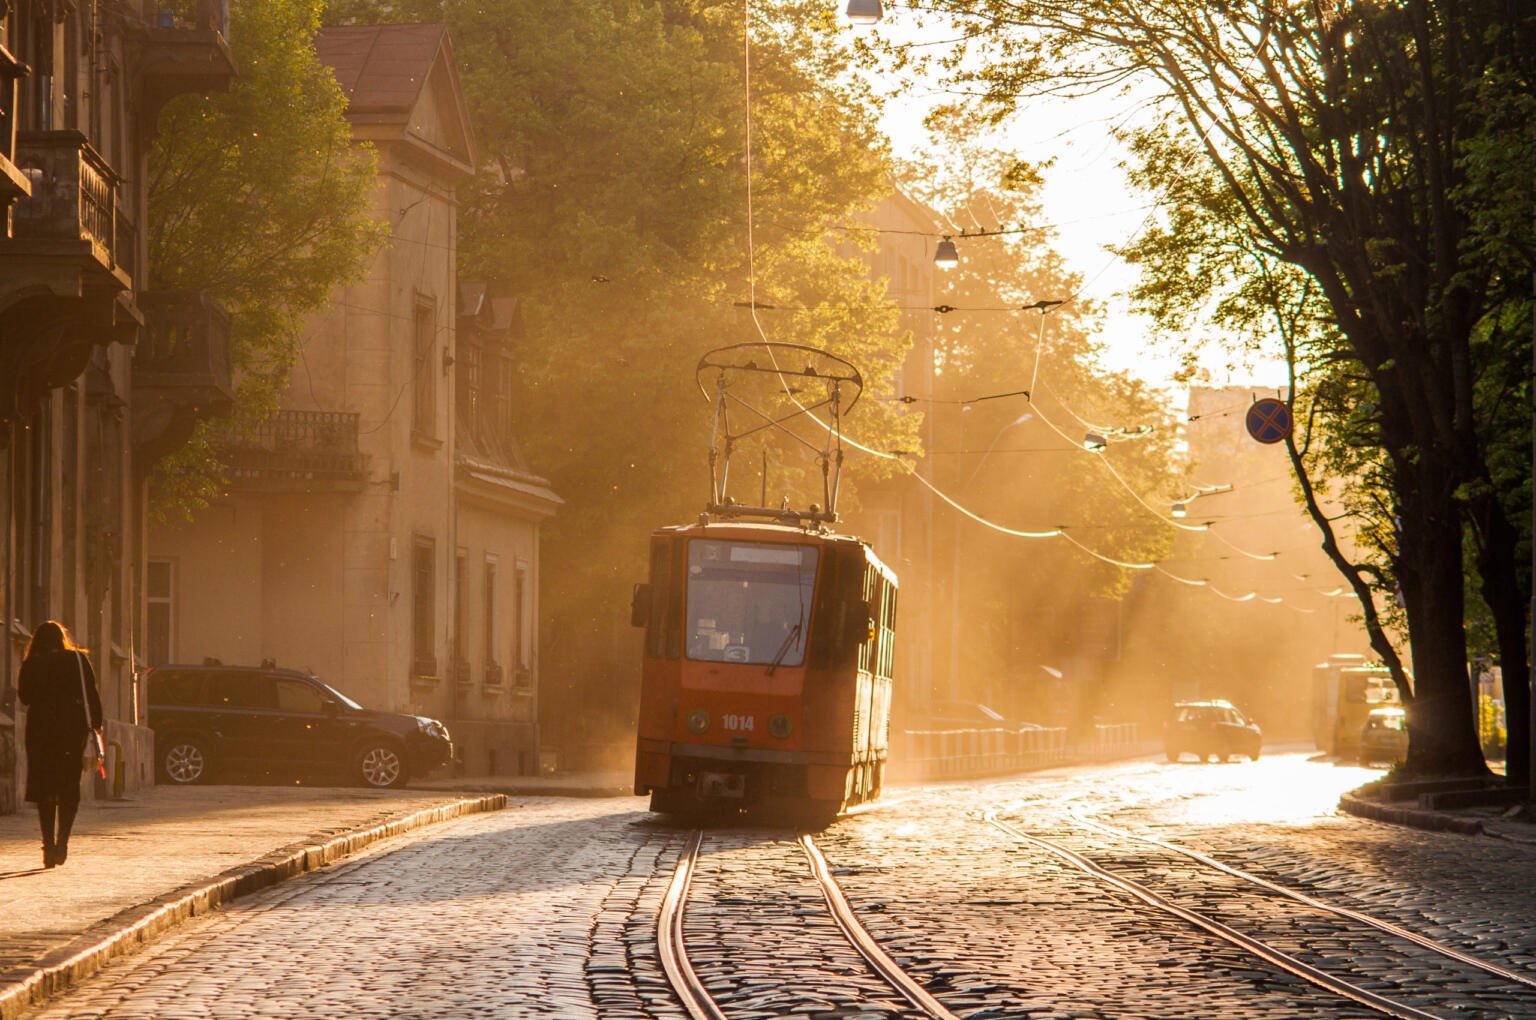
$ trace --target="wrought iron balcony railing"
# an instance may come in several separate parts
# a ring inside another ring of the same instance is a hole
[[[358,447],[359,414],[351,412],[281,410],[255,429],[230,434],[224,446],[233,486],[248,488],[358,490],[366,482],[368,458]]]

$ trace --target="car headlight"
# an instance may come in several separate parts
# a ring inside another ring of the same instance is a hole
[[[696,709],[687,715],[687,725],[689,730],[696,734],[701,734],[707,731],[709,727],[709,717],[707,711],[700,709]]]
[[[437,720],[424,717],[417,717],[418,731],[428,736],[445,740],[449,740],[449,734],[444,724]]]

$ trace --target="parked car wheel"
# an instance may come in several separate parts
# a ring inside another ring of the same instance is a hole
[[[176,738],[169,742],[162,751],[160,757],[160,774],[166,781],[177,785],[188,785],[202,782],[207,775],[209,758],[201,741],[182,738]]]
[[[383,742],[366,744],[359,753],[356,760],[356,772],[364,785],[375,788],[396,788],[404,786],[408,777],[404,759],[398,746]]]

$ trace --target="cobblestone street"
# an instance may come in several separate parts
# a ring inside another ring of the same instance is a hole
[[[1080,816],[1188,846],[1275,882],[1369,912],[1536,978],[1536,935],[1530,931],[1536,847],[1492,838],[1426,833],[1338,815],[1337,796],[1376,773],[1280,753],[1255,763],[1197,767],[1139,761],[973,783],[897,790],[886,804],[839,821],[816,838],[856,913],[888,953],[958,1017],[980,1018],[1354,1018],[1376,1013],[1281,971],[1167,913],[1151,910],[986,823],[990,811],[1029,831],[1068,840],[1107,867],[1195,900],[1238,926],[1389,992],[1412,986],[1413,1005],[1438,1017],[1536,1017],[1536,989],[1442,965],[1414,946],[1357,952],[1346,924],[1326,914],[1296,921],[1282,903],[1224,878],[1187,892],[1198,866],[1186,859],[1082,829]],[[687,830],[647,814],[641,799],[601,799],[515,798],[507,810],[466,817],[376,844],[364,854],[201,917],[29,1014],[29,1018],[324,1017],[684,1017],[656,958],[657,916]],[[893,1018],[918,1015],[873,977],[832,926],[790,830],[722,826],[706,832],[684,926],[693,965],[732,1019],[781,1016]]]

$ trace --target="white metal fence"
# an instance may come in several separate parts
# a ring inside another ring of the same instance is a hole
[[[1034,770],[1080,760],[1100,760],[1134,755],[1146,751],[1139,745],[1137,724],[1095,725],[1083,741],[1069,741],[1066,728],[1000,728],[897,731],[893,735],[890,759],[892,772],[897,778],[920,779],[961,778]]]

